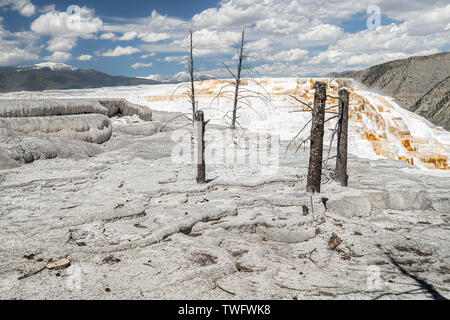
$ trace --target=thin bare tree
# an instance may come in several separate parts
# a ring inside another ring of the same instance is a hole
[[[192,105],[192,119],[195,119],[195,114],[197,110],[196,106],[195,91],[194,80],[195,82],[194,75],[194,68],[193,47],[193,36],[192,29],[190,29],[190,34],[189,47],[190,55],[189,70],[191,87],[189,95],[189,98]]]
[[[236,84],[235,91],[232,120],[231,129],[235,129],[236,125],[236,120],[238,103],[239,93],[239,88],[241,80],[242,62],[243,64],[244,54],[244,48],[245,34],[245,30],[242,31],[242,36],[241,43],[239,51],[239,60],[237,74],[235,77]]]

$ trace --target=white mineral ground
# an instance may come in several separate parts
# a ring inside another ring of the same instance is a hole
[[[99,146],[103,152],[86,159],[63,159],[41,160],[19,167],[0,171],[0,298],[7,299],[358,299],[429,299],[450,298],[450,176],[446,170],[431,170],[430,164],[445,167],[448,153],[448,133],[402,110],[392,102],[392,113],[402,113],[405,126],[415,120],[414,130],[422,123],[424,129],[398,132],[385,122],[386,138],[363,120],[358,122],[358,113],[363,117],[369,113],[353,111],[351,130],[358,132],[358,123],[372,150],[365,145],[363,155],[349,155],[349,188],[344,188],[325,178],[322,193],[311,197],[305,191],[309,151],[301,148],[297,154],[292,150],[284,156],[287,141],[281,141],[278,170],[248,161],[237,164],[207,162],[207,185],[195,184],[195,165],[173,162],[172,150],[176,147],[171,129],[188,125],[181,117],[160,132],[155,133],[172,114],[153,112],[153,123],[144,123],[135,116],[113,120],[113,138]],[[153,110],[189,112],[188,102],[181,102],[171,110],[159,91],[152,96],[151,91],[164,88],[143,86],[127,92],[126,88],[51,92],[4,94],[5,98],[121,97],[143,105],[152,105]],[[65,270],[41,270],[49,261],[67,257],[72,264]],[[285,123],[285,127],[300,127],[306,113],[289,113],[277,110],[281,118],[299,117],[297,124]],[[226,131],[216,123],[209,127],[217,146],[223,142],[220,134]],[[409,144],[401,142],[405,149],[390,148],[398,135],[411,136]],[[332,251],[327,246],[333,232],[342,239],[342,244]],[[433,145],[432,138],[439,143],[426,160],[420,147]],[[247,155],[235,146],[226,144],[241,159]],[[253,149],[249,157],[266,154],[266,150]],[[407,157],[402,161],[382,158],[399,155]],[[369,108],[371,94],[365,94],[365,108]],[[413,138],[425,132],[430,140]],[[303,206],[308,207],[309,214],[303,215]],[[333,168],[335,160],[329,160],[329,169]],[[354,132],[349,142],[356,144]],[[380,139],[370,135],[374,130]],[[251,121],[244,124],[251,129]]]

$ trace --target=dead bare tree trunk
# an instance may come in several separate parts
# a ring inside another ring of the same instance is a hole
[[[320,193],[321,189],[322,164],[323,152],[323,144],[324,130],[325,116],[326,94],[326,84],[319,82],[315,82],[315,94],[313,114],[311,131],[310,156],[307,183],[307,190],[314,192]]]
[[[194,78],[194,69],[193,48],[193,37],[192,28],[190,31],[190,42],[189,46],[190,52],[190,59],[189,68],[191,87],[191,91],[189,96],[192,106],[192,118],[194,122],[196,110],[195,89],[194,84],[195,79]]]
[[[244,56],[244,47],[245,31],[243,30],[242,34],[242,38],[239,53],[239,60],[237,73],[236,78],[235,96],[234,99],[233,111],[231,129],[235,129],[236,125],[236,120],[238,103],[239,95],[239,89],[241,78],[242,65]]]
[[[343,187],[347,187],[348,183],[347,166],[348,139],[348,117],[349,113],[348,109],[349,105],[349,94],[347,90],[343,89],[339,91],[339,115],[338,138],[338,145],[337,152],[336,169],[335,173],[336,179]]]
[[[204,115],[203,111],[196,111],[195,117],[194,126],[196,130],[197,144],[196,143],[197,151],[197,183],[202,184],[206,183],[206,169],[204,153],[205,149],[204,137],[206,124],[204,120]]]

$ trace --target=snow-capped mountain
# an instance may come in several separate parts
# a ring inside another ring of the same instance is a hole
[[[118,86],[139,85],[149,85],[158,83],[152,80],[109,75],[92,69],[80,69],[61,63],[53,63],[47,62],[29,66],[18,67],[10,66],[0,67],[0,92],[29,91],[93,88]]]
[[[78,68],[68,65],[62,63],[44,62],[46,63],[41,63],[30,66],[24,66],[20,67],[17,71],[18,72],[29,70],[34,70],[49,69],[53,71],[73,71],[78,70]]]
[[[190,81],[190,75],[186,72],[181,72],[174,75],[159,75],[157,74],[148,76],[142,78],[146,79],[153,80],[163,83],[179,83],[186,82]],[[216,79],[216,77],[209,75],[199,74],[194,76],[196,81],[211,80]]]

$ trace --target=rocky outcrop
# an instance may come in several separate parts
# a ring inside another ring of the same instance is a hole
[[[138,115],[141,120],[152,121],[152,113],[150,109],[130,103],[123,99],[104,100],[100,101],[91,99],[55,99],[35,100],[16,99],[12,100],[0,100],[0,170],[14,167],[41,159],[66,158],[84,158],[93,156],[102,152],[102,148],[98,146],[112,138],[113,126],[109,117]],[[150,135],[157,132],[153,124],[149,123],[150,127],[129,128],[123,127],[121,131],[125,133],[131,130],[131,134],[143,134]]]
[[[39,137],[29,136],[10,129],[0,128],[0,170],[13,168],[25,164],[31,163],[37,160],[60,158],[64,158],[81,159],[91,157],[101,153],[102,149],[96,144],[73,139],[52,137]]]
[[[152,121],[152,110],[146,107],[145,107],[131,103],[124,99],[115,99],[107,100],[103,99],[98,102],[107,109],[109,118],[117,115],[128,116],[138,115],[141,120],[146,121]]]
[[[450,130],[450,77],[447,77],[445,80],[439,83],[414,104],[411,110],[420,115],[428,119],[434,123],[443,127]]]
[[[101,114],[106,116],[110,113],[108,109],[95,100],[79,99],[55,99],[35,100],[15,99],[13,100],[0,100],[0,117],[33,117],[56,116],[68,115],[87,114]]]
[[[354,78],[370,88],[378,90],[387,95],[394,97],[401,106],[424,116],[435,124],[445,126],[443,127],[450,131],[450,114],[448,100],[450,93],[450,88],[448,80],[450,73],[450,52],[426,56],[413,57],[406,59],[393,61],[372,67],[363,71],[345,73],[340,75],[341,76]]]
[[[0,118],[0,127],[32,136],[39,137],[56,137],[74,139],[92,143],[100,144],[109,140],[112,134],[112,127],[110,119],[104,115],[94,114],[88,115],[76,115],[53,117],[36,117],[14,118]]]

